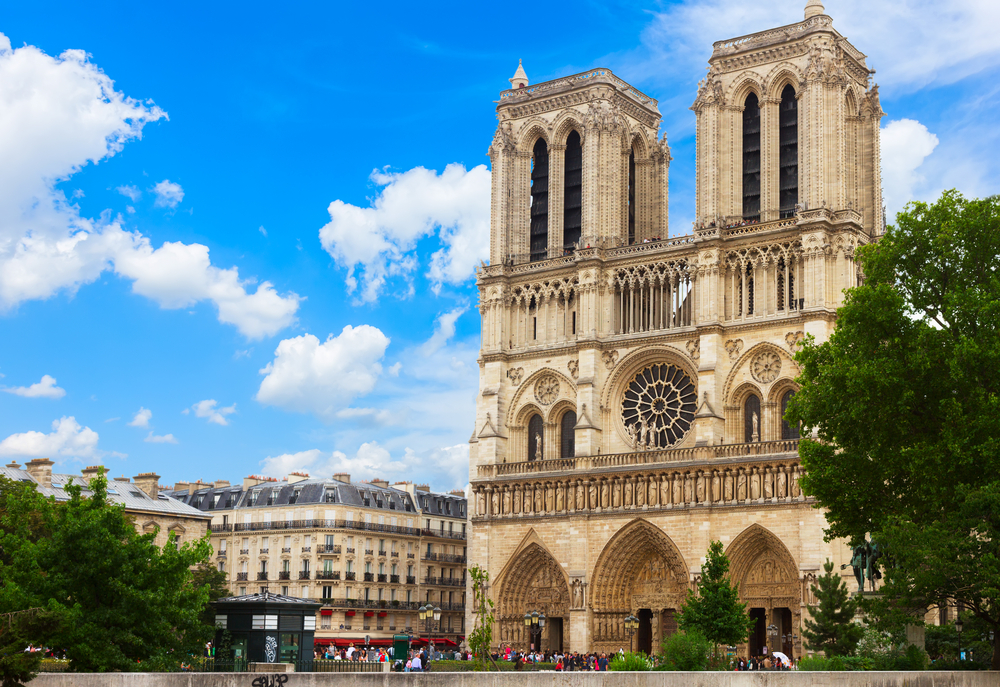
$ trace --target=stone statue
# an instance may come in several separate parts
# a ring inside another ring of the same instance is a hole
[[[607,508],[609,505],[609,490],[609,486],[607,481],[602,481],[600,489],[600,504],[602,508]]]
[[[779,468],[777,479],[777,494],[778,498],[785,498],[787,495],[787,476],[784,468]]]
[[[718,471],[713,471],[711,492],[711,501],[716,502],[721,501],[721,478]]]
[[[636,489],[636,497],[635,502],[637,507],[643,507],[646,503],[646,492],[647,488],[646,485],[641,478],[639,482]]]
[[[598,491],[596,483],[592,481],[589,486],[589,508],[594,509],[599,507],[598,498]]]
[[[503,493],[503,513],[507,514],[511,513],[511,492],[505,489]]]
[[[491,499],[492,503],[492,507],[491,514],[495,515],[499,514],[499,496],[495,489],[492,493],[492,497]]]
[[[631,507],[633,502],[633,497],[634,487],[632,481],[626,481],[623,496],[623,505],[626,507]]]
[[[620,507],[622,504],[622,490],[621,483],[616,480],[613,486],[612,503],[612,507]]]
[[[555,508],[557,512],[562,512],[564,509],[564,493],[565,487],[561,486],[556,489],[556,503]]]
[[[477,513],[480,515],[486,515],[486,498],[484,493],[481,490],[477,492]]]
[[[706,501],[705,479],[701,470],[699,471],[696,480],[696,498],[698,503],[705,503]]]
[[[751,415],[752,427],[752,441],[755,442],[759,441],[758,424],[758,416],[755,410]]]
[[[764,478],[764,498],[769,499],[773,498],[773,475],[771,472],[770,468],[766,468]]]
[[[684,480],[684,504],[692,504],[694,501],[694,492],[693,477],[691,472],[686,472]]]
[[[670,504],[670,481],[668,477],[661,477],[660,488],[660,506],[666,506]]]
[[[585,496],[585,488],[582,483],[578,483],[576,490],[575,503],[575,511],[581,511],[586,509]]]
[[[543,460],[543,444],[542,437],[540,433],[535,433],[535,440],[536,446],[534,459],[539,461]]]
[[[534,498],[533,513],[541,513],[544,507],[543,499],[543,495],[540,487],[536,487],[534,491]]]
[[[641,450],[645,448],[646,444],[646,439],[647,427],[644,419],[640,419],[638,434],[637,450]]]
[[[752,500],[757,500],[761,498],[760,480],[760,476],[756,469],[757,468],[751,468],[750,483],[750,496]]]
[[[672,501],[674,506],[677,506],[683,503],[683,488],[681,480],[682,480],[681,476],[675,474],[672,480],[673,484],[672,495]]]
[[[741,472],[737,478],[737,499],[744,502],[747,498],[747,476],[745,472]]]

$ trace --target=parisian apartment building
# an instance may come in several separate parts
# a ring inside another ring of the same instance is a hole
[[[165,493],[187,506],[211,516],[210,531],[217,569],[226,572],[233,596],[242,596],[265,592],[315,600],[323,604],[317,618],[316,644],[346,646],[353,644],[388,645],[395,634],[412,634],[415,644],[427,639],[442,647],[461,644],[465,634],[467,535],[467,501],[463,492],[435,493],[427,485],[402,482],[391,485],[386,481],[353,482],[347,473],[325,478],[292,472],[283,480],[253,475],[234,485],[227,481],[179,483]],[[420,621],[419,610],[429,604],[437,611],[438,620]]]

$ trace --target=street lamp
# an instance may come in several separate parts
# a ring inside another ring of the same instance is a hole
[[[769,642],[771,649],[771,653],[773,653],[774,643],[778,637],[779,633],[777,626],[772,624],[766,627],[766,631],[769,638]]]
[[[960,616],[956,619],[955,625],[958,632],[959,638],[958,652],[959,654],[959,660],[962,660],[962,656],[963,656],[961,647],[962,643],[962,638],[963,622]]]
[[[420,620],[425,621],[426,625],[426,633],[428,636],[428,646],[430,643],[430,637],[433,627],[432,623],[440,620],[441,614],[441,610],[439,607],[435,607],[428,602],[426,605],[419,608],[418,613]]]
[[[639,619],[631,614],[624,620],[625,630],[626,634],[629,636],[630,642],[630,654],[632,651],[632,637],[639,627]]]
[[[540,648],[540,636],[545,626],[546,618],[544,614],[537,611],[534,611],[524,614],[524,624],[531,637],[531,649]]]

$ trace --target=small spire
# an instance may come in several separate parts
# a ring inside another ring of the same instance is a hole
[[[805,7],[805,19],[808,19],[814,16],[825,14],[825,9],[821,1],[822,0],[808,0]]]
[[[511,84],[511,88],[523,88],[528,86],[529,84],[528,78],[523,68],[521,59],[519,59],[519,65],[513,77],[509,80]]]

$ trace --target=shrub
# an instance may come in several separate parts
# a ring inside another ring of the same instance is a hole
[[[804,656],[798,662],[798,669],[801,671],[827,671],[828,669],[829,659],[822,656]]]
[[[664,639],[661,646],[661,663],[657,670],[680,671],[702,671],[708,669],[709,659],[713,646],[703,635],[693,632],[678,632]]]
[[[648,671],[652,669],[651,663],[648,657],[642,653],[630,653],[615,654],[609,665],[609,671]]]

